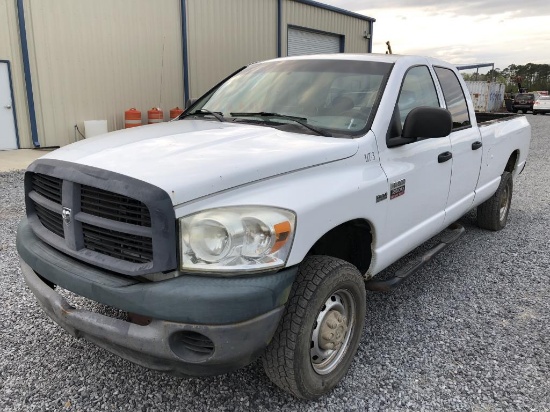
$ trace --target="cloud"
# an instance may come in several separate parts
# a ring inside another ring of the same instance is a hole
[[[516,17],[510,12],[492,15],[485,15],[481,18],[440,12],[436,15],[427,9],[419,9],[414,6],[403,9],[373,9],[377,20],[374,26],[373,49],[374,53],[384,53],[386,49],[385,41],[391,41],[393,52],[397,54],[415,54],[436,57],[456,64],[477,63],[495,63],[496,67],[504,68],[511,64],[541,63],[550,61],[550,48],[548,48],[550,33],[547,16]],[[517,30],[518,27],[539,29]],[[402,15],[407,16],[407,20],[399,19]]]
[[[455,15],[479,16],[508,13],[512,13],[516,16],[523,17],[550,15],[550,1],[546,0],[524,0],[520,1],[512,0],[487,0],[467,1],[461,2],[454,0],[415,0],[414,5],[414,9],[420,9],[433,14],[449,13]],[[378,17],[368,9],[388,9],[411,8],[411,2],[403,0],[389,0],[373,2],[366,2],[363,0],[324,0],[324,3],[337,7],[367,15],[374,18]]]
[[[473,0],[461,2],[454,0],[417,0],[413,2],[402,0],[367,1],[363,0],[318,0],[330,5],[375,18],[373,42],[373,53],[384,53],[386,49],[386,41],[390,40],[394,54],[415,54],[436,57],[454,63],[495,63],[495,67],[504,68],[511,64],[542,63],[550,63],[550,0]]]

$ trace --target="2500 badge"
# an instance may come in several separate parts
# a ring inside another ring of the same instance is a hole
[[[390,184],[390,200],[396,198],[405,194],[405,187],[406,179],[402,179],[400,180]]]

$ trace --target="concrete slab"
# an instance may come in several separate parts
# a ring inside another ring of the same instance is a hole
[[[46,154],[52,150],[50,149],[21,149],[17,150],[12,150],[0,151],[0,173],[9,171],[14,170],[18,170],[25,169],[36,159]]]

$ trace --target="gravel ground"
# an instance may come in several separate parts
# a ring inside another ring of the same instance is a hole
[[[366,327],[356,359],[344,381],[329,395],[313,402],[299,401],[280,391],[265,376],[259,361],[234,374],[211,378],[183,380],[138,367],[84,341],[72,338],[44,315],[21,279],[15,247],[16,226],[24,211],[22,172],[0,174],[0,300],[2,304],[0,338],[0,411],[38,410],[104,411],[123,410],[218,410],[279,410],[500,411],[550,411],[550,282],[548,271],[550,264],[550,197],[548,187],[550,180],[549,140],[550,116],[527,116],[534,129],[527,169],[515,182],[513,205],[507,228],[497,233],[482,231],[475,226],[475,211],[461,219],[467,230],[462,240],[445,251],[398,289],[389,293],[368,292]]]

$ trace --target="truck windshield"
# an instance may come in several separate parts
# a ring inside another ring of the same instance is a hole
[[[251,65],[230,78],[200,99],[191,109],[191,113],[202,109],[220,114],[228,120],[268,125],[272,127],[284,125],[286,130],[304,133],[315,133],[330,136],[348,136],[360,134],[369,125],[374,112],[373,107],[393,64],[388,63],[344,60],[311,60],[307,59],[265,62]]]

